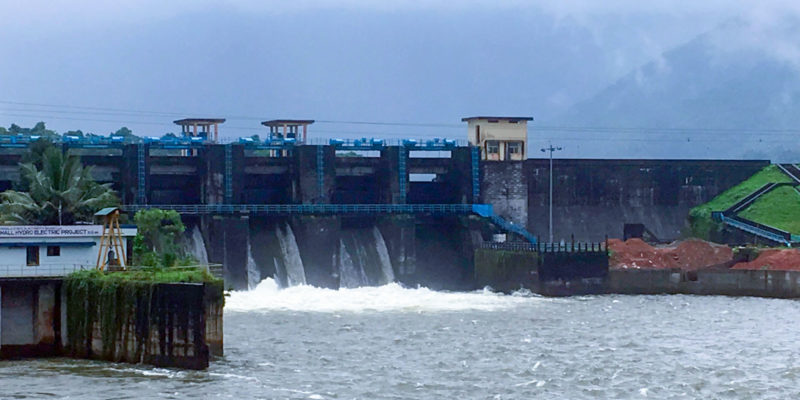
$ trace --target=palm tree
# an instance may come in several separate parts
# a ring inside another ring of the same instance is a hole
[[[8,190],[0,194],[0,222],[5,223],[53,225],[73,224],[77,221],[90,219],[93,213],[103,207],[118,205],[118,199],[109,184],[98,184],[91,177],[91,169],[83,167],[77,157],[63,155],[59,149],[52,147],[45,150],[41,162],[41,170],[33,163],[20,164],[21,179],[27,183],[28,192]]]

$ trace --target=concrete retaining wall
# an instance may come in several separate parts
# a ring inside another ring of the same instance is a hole
[[[800,271],[740,270],[717,270],[695,271],[665,270],[611,270],[608,276],[605,288],[605,293],[636,294],[687,294],[710,295],[752,296],[782,298],[800,298]]]
[[[138,363],[146,363],[159,366],[201,369],[208,367],[209,356],[222,356],[223,338],[223,295],[221,286],[197,284],[156,284],[149,299],[139,298],[126,305],[131,311],[124,317],[114,312],[109,313],[90,306],[98,298],[96,293],[74,304],[83,304],[83,308],[70,307],[70,298],[61,280],[49,279],[8,279],[0,281],[0,359],[38,357],[66,356]],[[118,287],[116,298],[122,301],[124,288]],[[113,333],[113,340],[104,340],[104,334]],[[79,332],[71,331],[70,325],[82,327]],[[110,311],[118,309],[114,304]]]
[[[538,286],[538,273],[539,257],[537,252],[499,250],[487,249],[480,248],[475,250],[475,278],[476,286],[480,288],[488,286],[495,290],[503,292],[509,292],[523,288],[531,289]]]

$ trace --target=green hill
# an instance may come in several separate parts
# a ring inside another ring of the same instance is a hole
[[[775,165],[771,165],[766,167],[741,183],[725,191],[713,199],[709,202],[696,207],[690,210],[689,215],[689,220],[692,236],[709,240],[712,232],[721,228],[718,223],[714,222],[711,217],[712,211],[722,211],[733,205],[737,202],[766,184],[771,183],[792,182],[792,180]],[[759,211],[758,219],[753,219],[754,221],[777,227],[779,227],[762,221],[764,214],[770,211]],[[760,199],[757,203],[771,197],[766,195]],[[780,201],[786,201],[782,196]],[[769,196],[776,191],[768,193]],[[750,211],[751,207],[744,211]],[[771,201],[778,201],[776,196],[776,199]]]
[[[762,196],[755,202],[746,209],[738,214],[741,217],[795,234],[800,234],[800,194],[795,187],[783,186],[777,188]]]

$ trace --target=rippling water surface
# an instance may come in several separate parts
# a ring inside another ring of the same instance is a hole
[[[225,321],[225,357],[214,362],[208,371],[185,371],[66,359],[0,362],[0,398],[187,398],[394,399],[427,398],[435,399],[616,398],[659,398],[781,399],[800,398],[800,328],[800,302],[752,298],[674,296],[606,296],[554,299],[523,295],[505,296],[488,292],[442,293],[421,289],[404,289],[396,285],[335,291],[305,287],[278,290],[270,279],[251,292],[233,293],[228,300]]]

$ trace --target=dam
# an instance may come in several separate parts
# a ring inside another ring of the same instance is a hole
[[[548,236],[549,160],[528,158],[527,119],[520,117],[467,117],[468,140],[438,139],[309,139],[310,120],[273,120],[262,123],[268,128],[268,139],[241,138],[224,143],[217,136],[222,119],[178,119],[183,135],[146,138],[135,143],[117,138],[61,138],[62,151],[81,156],[83,163],[93,167],[93,177],[101,183],[111,183],[128,212],[153,207],[178,210],[187,224],[186,246],[198,260],[224,264],[227,285],[234,288],[247,288],[270,276],[283,285],[307,284],[332,288],[379,284],[394,280],[410,285],[422,285],[436,289],[471,289],[474,284],[473,251],[496,234],[507,234],[510,240],[531,241]],[[621,237],[624,223],[643,224],[662,241],[680,237],[689,208],[706,202],[767,165],[769,161],[712,160],[606,160],[556,159],[553,165],[553,196],[554,240],[600,241],[605,237]],[[19,178],[18,165],[32,140],[14,137],[0,141],[0,190],[11,189]]]

